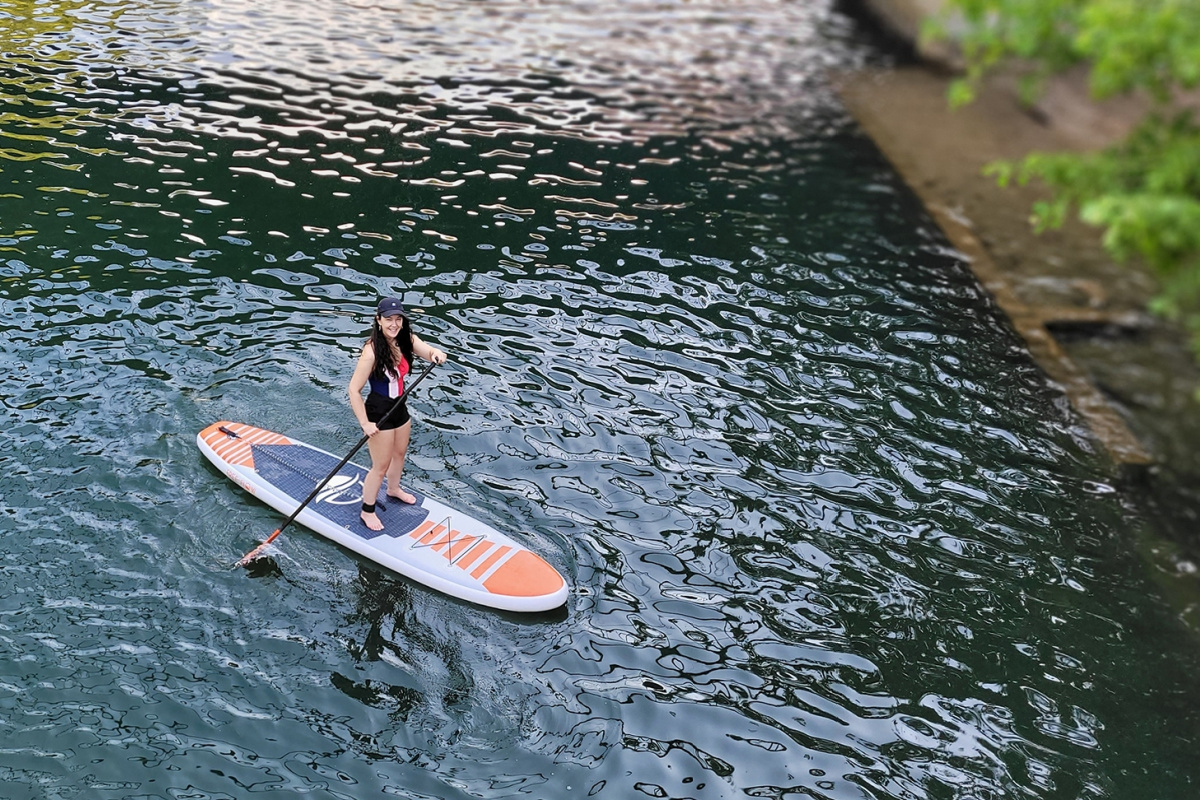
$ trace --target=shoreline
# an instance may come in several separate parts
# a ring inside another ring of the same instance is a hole
[[[1095,364],[1095,359],[1146,359],[1127,350],[1143,338],[1178,339],[1178,352],[1167,353],[1163,369],[1178,370],[1182,358],[1193,369],[1185,338],[1145,310],[1155,291],[1155,280],[1143,266],[1115,263],[1102,247],[1099,231],[1072,218],[1062,229],[1036,234],[1029,221],[1029,209],[1043,194],[1034,186],[1002,188],[981,173],[987,164],[997,160],[1015,160],[1033,151],[1082,151],[1101,147],[1124,134],[1140,115],[1135,102],[1091,103],[1082,72],[1062,76],[1034,108],[1020,105],[1014,82],[1000,77],[987,82],[974,103],[952,111],[946,96],[956,68],[954,55],[946,45],[932,53],[918,41],[919,20],[941,7],[941,0],[844,0],[845,12],[859,17],[914,53],[913,63],[834,76],[834,86],[847,111],[900,174],[1009,319],[1048,378],[1064,393],[1072,408],[1123,477],[1139,477],[1150,467],[1173,457],[1155,446],[1157,438],[1120,399],[1137,393],[1138,386],[1123,386],[1110,364]],[[1123,342],[1119,348],[1073,348],[1068,341],[1088,337]],[[1168,401],[1175,409],[1187,405],[1179,397]],[[1156,357],[1163,359],[1161,340]]]

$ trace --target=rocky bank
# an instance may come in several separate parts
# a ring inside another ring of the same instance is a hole
[[[1153,276],[1137,265],[1114,263],[1101,247],[1099,232],[1073,220],[1061,230],[1036,234],[1029,223],[1029,209],[1042,194],[1037,187],[1000,188],[982,172],[989,161],[1017,159],[1033,151],[1079,151],[1106,146],[1123,136],[1139,119],[1144,107],[1136,99],[1124,98],[1100,104],[1091,100],[1082,70],[1056,79],[1034,107],[1019,101],[1014,80],[1002,77],[990,81],[974,104],[952,111],[945,96],[960,62],[952,44],[925,42],[920,35],[922,19],[941,10],[943,0],[856,0],[844,3],[848,10],[880,26],[919,57],[892,68],[839,76],[838,87],[846,107],[904,177],[1007,314],[1051,379],[1056,381],[1102,445],[1120,465],[1137,466],[1179,459],[1158,438],[1149,422],[1137,418],[1147,377],[1140,369],[1123,378],[1102,361],[1153,364],[1183,381],[1151,381],[1162,391],[1179,395],[1154,404],[1153,414],[1165,403],[1194,415],[1191,379],[1196,374],[1182,334],[1144,311],[1155,287]],[[1090,338],[1113,343],[1104,356],[1092,346],[1076,346]],[[1153,342],[1153,353],[1137,352]]]
[[[838,76],[836,85],[847,109],[905,179],[1008,316],[1049,378],[1059,387],[1101,449],[1113,459],[1113,485],[1162,522],[1165,539],[1156,535],[1149,545],[1151,563],[1176,576],[1195,574],[1200,548],[1200,410],[1194,397],[1200,376],[1183,332],[1146,312],[1146,304],[1155,291],[1155,278],[1138,264],[1115,264],[1102,248],[1098,231],[1074,220],[1059,231],[1035,234],[1028,217],[1033,202],[1043,195],[1037,187],[1000,188],[982,173],[989,161],[1017,159],[1033,151],[1081,151],[1106,146],[1123,136],[1140,118],[1144,106],[1134,97],[1096,104],[1089,95],[1083,70],[1057,78],[1033,107],[1020,103],[1014,79],[999,77],[988,82],[977,101],[959,110],[950,110],[946,93],[960,62],[952,45],[932,45],[920,39],[921,19],[942,9],[942,0],[842,0],[842,9],[895,38],[897,65]],[[1186,590],[1200,610],[1200,585]]]

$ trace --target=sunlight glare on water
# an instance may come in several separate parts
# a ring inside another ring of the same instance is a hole
[[[1150,523],[1132,511],[1103,461],[984,292],[876,150],[843,116],[827,75],[880,57],[861,31],[827,3],[773,1],[144,2],[0,2],[0,355],[8,422],[1,432],[0,775],[9,798],[243,798],[265,792],[323,797],[1187,798],[1195,788],[1199,659],[1193,638],[1131,548]],[[566,575],[573,592],[561,611],[521,616],[468,606],[379,569],[298,526],[288,529],[261,572],[229,569],[281,520],[203,461],[194,435],[216,419],[237,419],[345,453],[358,435],[344,392],[378,297],[402,296],[421,336],[452,356],[415,392],[408,483],[519,538]]]

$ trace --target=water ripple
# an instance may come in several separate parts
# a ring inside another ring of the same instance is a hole
[[[258,789],[333,796],[974,797],[1128,797],[1152,781],[1164,798],[1189,796],[1194,686],[1197,659],[1125,544],[1138,519],[1011,329],[874,149],[844,119],[825,76],[870,56],[851,23],[823,4],[652,0],[495,2],[72,3],[0,4],[3,213],[0,229],[0,393],[9,421],[0,432],[1,718],[0,776],[28,794],[239,796]],[[381,572],[307,532],[292,528],[261,572],[228,567],[280,522],[198,457],[194,433],[216,418],[244,419],[341,452],[354,441],[344,390],[379,295],[401,295],[421,336],[452,354],[413,398],[414,438],[407,480],[520,537],[567,574],[575,591],[564,610],[530,617],[482,612]]]

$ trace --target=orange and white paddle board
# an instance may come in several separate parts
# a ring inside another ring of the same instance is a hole
[[[483,606],[512,611],[531,612],[551,610],[565,604],[569,586],[557,570],[537,554],[487,524],[415,491],[416,503],[411,505],[385,497],[382,487],[376,509],[385,529],[371,532],[360,519],[362,483],[368,469],[348,462],[295,518],[297,522],[335,542],[399,574],[444,593]],[[332,471],[341,458],[289,437],[238,422],[220,421],[199,432],[196,442],[204,455],[239,486],[284,515],[291,515],[320,481]]]

